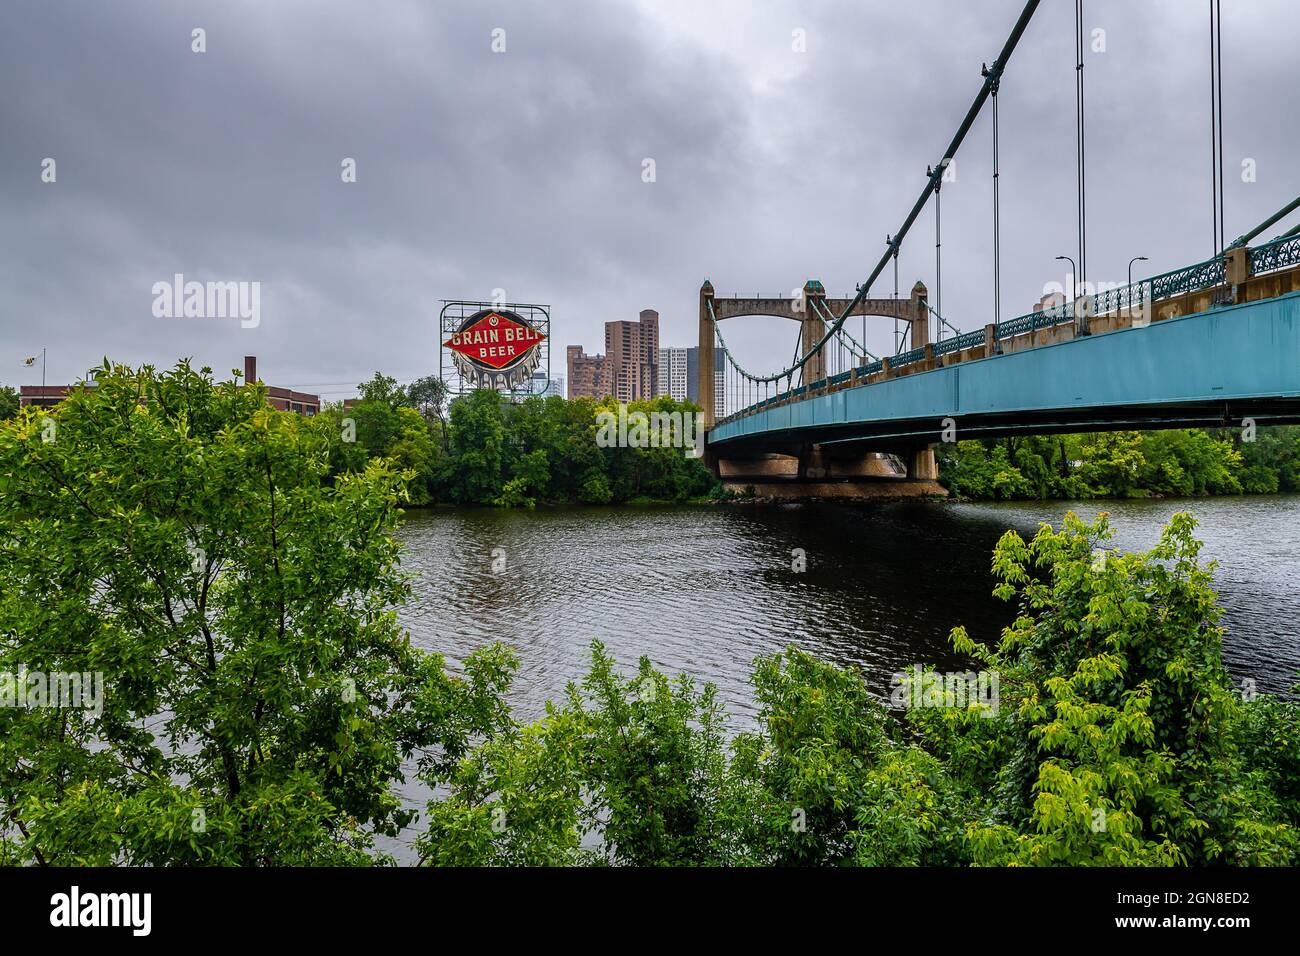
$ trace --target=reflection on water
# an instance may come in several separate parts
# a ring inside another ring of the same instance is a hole
[[[515,647],[522,661],[511,696],[518,718],[533,719],[587,670],[589,641],[600,638],[626,669],[646,654],[659,669],[714,683],[737,731],[756,717],[748,680],[753,659],[793,643],[829,661],[863,667],[877,693],[887,694],[892,673],[918,661],[946,670],[965,668],[947,644],[951,627],[964,623],[975,640],[993,641],[1012,615],[1012,606],[991,597],[990,550],[1008,527],[1031,535],[1041,521],[1057,522],[1071,507],[1085,517],[1107,509],[1117,532],[1114,545],[1125,550],[1150,549],[1171,513],[1188,509],[1198,517],[1204,557],[1219,560],[1215,580],[1224,613],[1226,662],[1237,678],[1253,677],[1260,692],[1284,693],[1298,680],[1300,645],[1294,625],[1300,617],[1300,495],[1183,501],[981,504],[920,502],[631,509],[420,511],[409,514],[401,534],[406,546],[404,565],[414,576],[414,596],[400,614],[417,644],[444,654],[453,667],[473,650],[498,639]],[[423,824],[417,823],[397,840],[381,838],[378,845],[406,864],[415,861],[410,845]],[[432,794],[415,779],[412,764],[401,794],[406,806],[419,812]],[[795,549],[804,549],[808,570],[794,573]],[[493,562],[505,559],[504,571],[493,574]]]
[[[760,507],[413,512],[404,526],[405,566],[415,574],[415,597],[402,615],[416,642],[455,661],[490,641],[502,640],[517,648],[522,664],[512,696],[520,717],[534,717],[587,669],[587,644],[597,638],[628,668],[644,653],[660,669],[716,683],[720,699],[742,726],[755,715],[748,679],[753,659],[792,643],[835,663],[860,665],[883,695],[892,673],[915,661],[960,668],[947,642],[951,627],[964,623],[976,639],[995,640],[1012,607],[991,597],[990,549],[1009,526],[1030,534],[1041,520],[1057,522],[1069,507],[1086,516],[1107,509],[1117,531],[1115,545],[1125,550],[1150,548],[1172,512],[1189,509],[1199,518],[1205,557],[1219,560],[1215,578],[1224,612],[1226,661],[1237,677],[1254,677],[1261,692],[1285,692],[1297,681],[1300,647],[1293,624],[1300,615],[1300,497],[1280,496],[1183,501],[981,504],[906,502],[871,505],[815,504]],[[792,571],[796,548],[806,553],[807,572]],[[506,567],[493,573],[494,548]]]

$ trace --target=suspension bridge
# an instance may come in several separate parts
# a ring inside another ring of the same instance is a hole
[[[1212,186],[1216,254],[1204,261],[1116,287],[1091,292],[1083,276],[1086,259],[1082,0],[1077,0],[1078,285],[1073,296],[1006,320],[1000,317],[997,92],[1009,59],[1039,4],[1029,0],[993,65],[983,68],[983,85],[939,162],[929,168],[926,186],[866,281],[850,297],[830,298],[819,280],[810,280],[792,297],[720,296],[707,279],[699,291],[700,395],[712,399],[719,383],[724,406],[705,400],[706,461],[725,482],[777,495],[854,495],[881,478],[915,493],[940,493],[934,451],[940,441],[1114,429],[1235,426],[1300,422],[1300,226],[1262,242],[1259,238],[1300,206],[1300,197],[1231,243],[1223,235],[1221,92],[1214,91],[1212,142],[1217,167]],[[948,166],[980,113],[991,102],[994,141],[994,321],[964,332],[945,320],[920,281],[904,299],[897,290],[897,259],[900,245],[923,209],[933,200],[936,225],[936,283],[941,282],[940,192]],[[723,322],[768,315],[799,323],[791,363],[773,373],[754,373],[741,365],[725,342]],[[851,335],[846,322],[855,317],[893,320],[899,352],[877,357]],[[1222,82],[1217,47],[1217,0],[1211,0],[1211,89]],[[872,286],[892,261],[895,291],[888,297],[871,297]],[[724,380],[715,384],[716,355]]]

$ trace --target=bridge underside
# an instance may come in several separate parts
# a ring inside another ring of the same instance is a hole
[[[1260,425],[1300,422],[1300,292],[1279,297],[1233,305],[1120,330],[997,355],[909,375],[848,387],[727,420],[708,432],[707,453],[714,461],[745,460],[768,452],[807,457],[810,447],[841,458],[877,451],[893,452],[906,460],[939,441],[1084,431],[1239,425],[1248,417]]]

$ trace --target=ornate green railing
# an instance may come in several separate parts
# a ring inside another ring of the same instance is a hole
[[[935,355],[943,355],[983,345],[985,340],[985,332],[981,329],[956,335],[935,343],[934,350]]]
[[[1226,259],[1221,255],[1203,262],[1165,273],[1147,280],[1150,284],[1150,299],[1157,300],[1200,290],[1223,284],[1226,280]]]
[[[1261,274],[1300,264],[1300,234],[1292,236],[1284,236],[1249,250],[1250,274]]]

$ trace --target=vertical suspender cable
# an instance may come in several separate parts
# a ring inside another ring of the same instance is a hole
[[[895,335],[895,353],[901,351],[901,339],[898,322],[899,322],[898,313],[899,288],[898,273],[898,248],[895,246],[893,256],[894,289],[895,311],[894,331]]]
[[[893,290],[894,310],[894,353],[896,354],[901,351],[901,345],[899,329],[898,306],[898,249],[893,244],[892,237],[887,236],[887,242],[892,248],[894,286]]]
[[[1215,255],[1219,254],[1219,201],[1217,167],[1218,167],[1217,95],[1216,71],[1215,10],[1214,0],[1208,0],[1209,19],[1210,67],[1211,169],[1212,216],[1212,248]]]
[[[1078,275],[1075,282],[1076,287],[1082,287],[1086,279],[1086,228],[1085,143],[1084,108],[1084,49],[1083,0],[1076,0],[1076,49],[1077,55],[1076,74],[1077,154],[1078,224]]]
[[[999,180],[1000,176],[998,95],[998,84],[995,80],[991,95],[993,153],[993,250],[994,324],[1000,323],[1000,209]]]
[[[934,187],[936,216],[935,220],[936,232],[936,309],[942,315],[941,251],[941,181]],[[913,349],[917,347],[914,337],[910,344]],[[928,323],[928,316],[924,319]]]
[[[1220,251],[1225,248],[1225,212],[1226,196],[1224,186],[1223,112],[1222,69],[1221,13],[1220,0],[1214,0],[1215,14],[1215,42],[1217,50],[1217,99],[1218,163],[1219,219],[1218,244]]]

